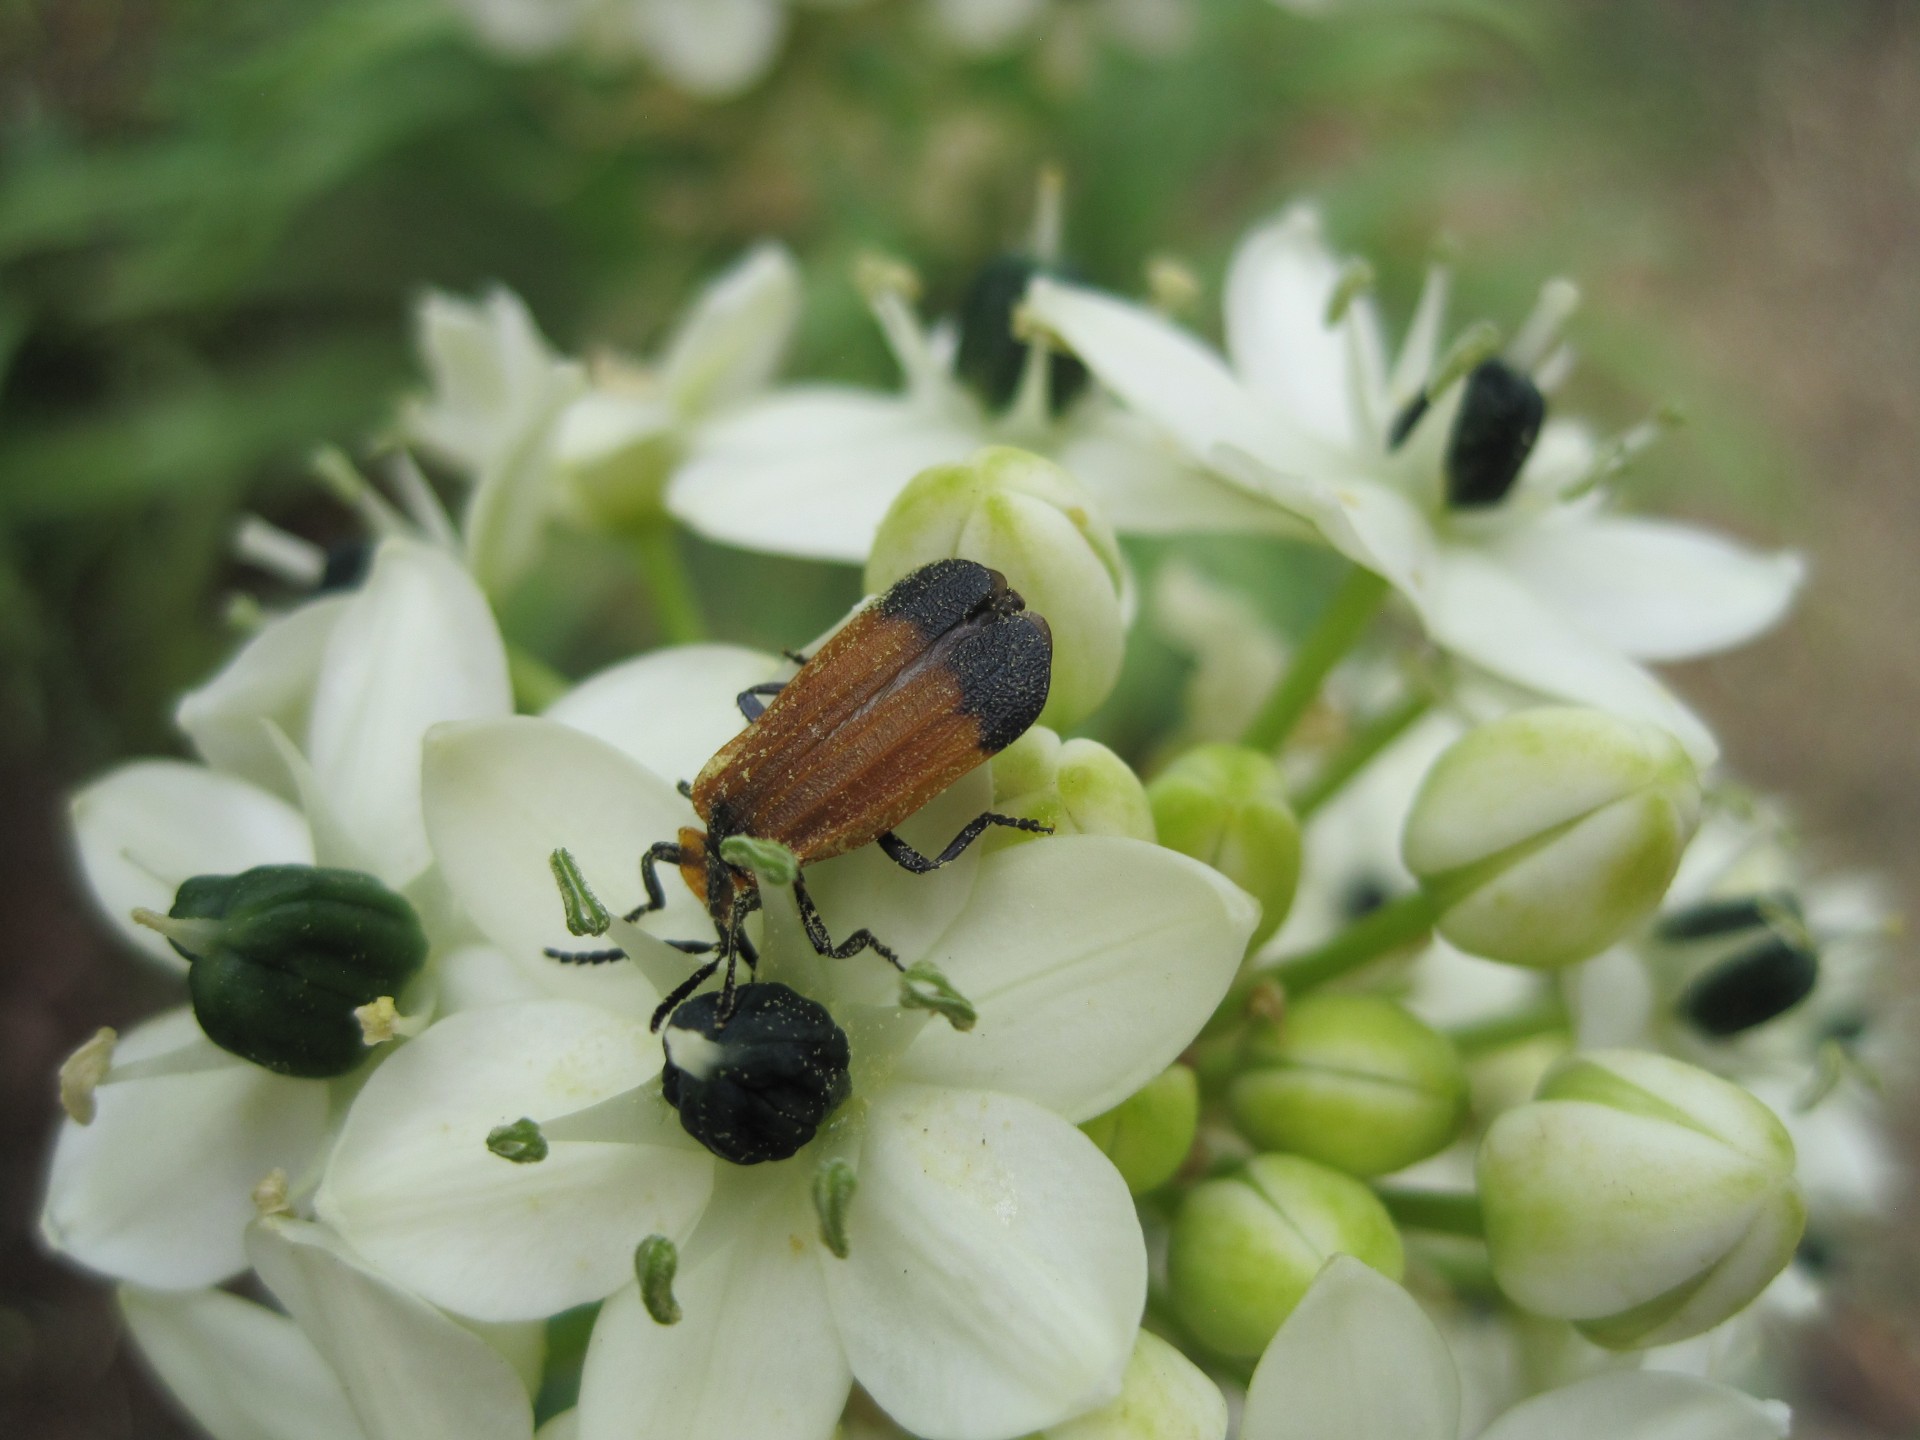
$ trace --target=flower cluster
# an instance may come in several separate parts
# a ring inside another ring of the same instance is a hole
[[[1649,667],[1740,644],[1786,612],[1802,566],[1685,525],[1619,514],[1607,484],[1652,431],[1603,440],[1556,408],[1574,291],[1557,280],[1505,345],[1485,322],[1448,335],[1440,268],[1390,358],[1364,266],[1334,254],[1311,207],[1294,207],[1243,240],[1226,281],[1225,356],[1156,307],[1090,289],[1076,277],[1049,189],[1029,244],[984,266],[953,323],[926,324],[905,267],[868,259],[858,278],[904,377],[898,394],[775,380],[803,301],[796,262],[766,244],[712,282],[655,361],[564,359],[512,294],[426,300],[418,324],[429,389],[403,406],[399,429],[461,498],[453,521],[410,459],[393,471],[406,516],[335,464],[375,531],[353,566],[250,521],[244,553],[318,590],[270,619],[176,713],[199,759],[125,764],[73,799],[80,864],[105,916],[185,985],[187,1003],[74,1054],[42,1222],[48,1244],[118,1284],[128,1325],[155,1372],[214,1437],[918,1437],[928,1440],[1223,1440],[1302,1440],[1786,1434],[1759,1357],[1771,1333],[1819,1304],[1822,1272],[1895,1183],[1874,1115],[1875,977],[1890,928],[1868,885],[1805,873],[1784,819],[1723,775],[1711,731]],[[543,568],[553,523],[638,539],[672,644],[560,687],[503,640],[493,607]],[[675,523],[729,546],[861,566],[869,604],[786,656],[693,639],[698,603],[671,562]],[[1291,638],[1178,553],[1180,535],[1251,535],[1279,569],[1326,550],[1318,616]],[[1179,715],[1125,755],[1075,730],[1128,705],[1129,637],[1146,623],[1194,662]],[[566,24],[673,34],[698,8],[562,6]],[[486,22],[545,45],[510,4]]]

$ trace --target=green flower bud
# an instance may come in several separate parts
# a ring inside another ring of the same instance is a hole
[[[1049,824],[1055,834],[1118,835],[1152,842],[1155,838],[1154,822],[1144,786],[1125,761],[1104,745],[1081,737],[1063,742],[1055,731],[1036,724],[990,762],[996,812]],[[1002,828],[990,831],[987,840],[997,849],[1039,838],[1031,832]]]
[[[371,876],[353,871],[296,865],[259,866],[236,876],[197,876],[180,885],[167,917],[137,911],[135,918],[159,930],[190,963],[189,990],[196,1018],[209,1039],[238,1056],[281,1074],[314,1078],[344,1075],[366,1059],[368,1041],[357,1010],[400,993],[420,970],[429,947],[421,925],[410,904]]]
[[[964,463],[935,466],[915,477],[896,498],[880,526],[865,574],[866,588],[878,593],[914,569],[942,558],[964,557],[1002,572],[1032,611],[1046,619],[1053,635],[1052,684],[1041,722],[1060,730],[1079,722],[1104,700],[1117,679],[1124,649],[1123,564],[1117,542],[1090,493],[1064,469],[1034,454],[1007,447],[990,447]]]
[[[1550,969],[1592,957],[1646,919],[1660,903],[1699,820],[1700,792],[1696,770],[1679,743],[1665,731],[1595,710],[1568,707],[1525,710],[1476,728],[1440,756],[1417,794],[1403,834],[1403,858],[1439,911],[1436,929],[1462,950],[1511,964]]]
[[[1703,1333],[1745,1308],[1791,1260],[1805,1223],[1805,1205],[1794,1178],[1795,1152],[1787,1131],[1769,1107],[1737,1085],[1668,1057],[1633,1051],[1598,1051],[1570,1057],[1546,1077],[1535,1101],[1503,1114],[1486,1133],[1478,1160],[1478,1181],[1494,1278],[1512,1301],[1538,1314],[1572,1321],[1592,1341],[1617,1350],[1662,1345]]]
[[[1398,1171],[1445,1148],[1459,1133],[1467,1096],[1466,1074],[1452,1043],[1395,1002],[1372,995],[1322,993],[1291,1003],[1278,1021],[1253,1020],[1242,1041],[1243,1071],[1228,1085],[1227,1102],[1236,1127],[1259,1148],[1300,1154],[1360,1177],[1369,1177]]]
[[[1126,1181],[1131,1192],[1137,1195],[1151,1191],[1171,1180],[1192,1148],[1199,1117],[1199,1083],[1193,1070],[1177,1063],[1116,1107],[1088,1121],[1080,1127],[1111,1160]]]
[[[1256,947],[1276,931],[1290,910],[1299,874],[1301,847],[1299,825],[1287,800],[1279,769],[1269,757],[1247,747],[1211,743],[1186,752],[1146,788],[1161,844],[1209,864],[1255,896],[1262,904],[1262,918],[1251,940]]]
[[[1125,1372],[1120,1396],[1106,1406],[1044,1431],[1042,1440],[1217,1440],[1228,1432],[1227,1404],[1218,1386],[1175,1347],[1147,1330],[1139,1333]]]
[[[1305,1293],[1327,1258],[1336,1253],[1350,1254],[1397,1281],[1404,1271],[1402,1241],[1382,1203],[1365,1185],[1345,1174],[1295,1156],[1261,1155],[1229,1177],[1203,1182],[1188,1193],[1173,1224],[1168,1261],[1173,1304],[1195,1338],[1224,1356],[1257,1357]]]

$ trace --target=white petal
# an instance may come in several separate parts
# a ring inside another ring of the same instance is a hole
[[[547,709],[545,716],[613,745],[662,779],[692,781],[714,753],[746,725],[735,698],[749,687],[775,679],[783,662],[761,652],[731,645],[703,644],[661,649],[614,666],[588,678]]]
[[[635,963],[566,967],[542,957],[545,949],[581,950],[624,943],[624,939],[571,936],[551,868],[552,852],[567,848],[600,901],[617,916],[646,901],[639,862],[652,843],[674,839],[680,827],[693,823],[693,810],[666,782],[601,740],[549,720],[515,717],[439,729],[427,740],[424,776],[427,825],[441,875],[472,921],[517,963],[568,969],[568,992],[634,1014],[648,1014],[662,986],[685,972],[685,957],[659,946],[635,953]],[[712,922],[670,866],[659,873],[669,907],[648,918],[648,928],[661,935],[695,940],[712,936]]]
[[[1081,429],[1059,449],[1056,459],[1099,497],[1103,513],[1118,532],[1148,535],[1193,532],[1305,534],[1306,525],[1260,498],[1217,477],[1179,454],[1165,435],[1141,417],[1116,410],[1100,415],[1096,424]]]
[[[1103,294],[1040,277],[1031,284],[1025,304],[1033,319],[1060,338],[1117,398],[1173,435],[1192,458],[1206,463],[1216,446],[1233,445],[1283,468],[1297,469],[1303,452],[1279,418],[1268,415],[1217,355],[1191,334],[1149,310]]]
[[[1245,1440],[1456,1440],[1460,1405],[1459,1377],[1440,1333],[1403,1288],[1352,1257],[1336,1255],[1329,1261],[1263,1354],[1250,1385],[1241,1433]]]
[[[247,782],[190,763],[168,760],[144,760],[121,766],[74,795],[71,812],[81,869],[102,912],[122,936],[172,970],[184,972],[188,965],[163,937],[129,918],[136,907],[167,913],[180,883],[199,874],[235,874],[265,863],[311,864],[314,856],[306,822],[292,806]]]
[[[215,1289],[174,1294],[125,1287],[118,1294],[121,1310],[144,1359],[175,1399],[214,1440],[367,1440],[339,1381],[295,1322],[261,1305]]]
[[[1534,525],[1511,533],[1498,548],[1502,559],[1522,582],[1555,605],[1573,624],[1629,657],[1646,661],[1682,660],[1734,647],[1766,631],[1785,614],[1805,574],[1804,561],[1790,551],[1763,555],[1696,527],[1649,519],[1605,516]]]
[[[904,399],[841,387],[809,386],[789,389],[752,404],[701,430],[691,458],[675,475],[667,491],[667,506],[676,517],[707,538],[741,548],[863,564],[887,508],[906,483],[927,466],[964,460],[983,444],[984,433]]]
[[[734,1240],[694,1259],[691,1246],[672,1287],[683,1317],[671,1327],[654,1322],[631,1284],[608,1300],[595,1326],[579,1393],[580,1440],[817,1440],[832,1433],[850,1390],[851,1376],[827,1303],[816,1216],[807,1195],[805,1175],[770,1175],[730,1169],[702,1225],[713,1223],[722,1207],[744,1212],[727,1218]]]
[[[760,244],[703,290],[669,345],[661,367],[664,386],[682,412],[690,416],[739,402],[768,384],[784,356],[801,311],[801,278],[796,261],[784,246],[769,242]]]
[[[672,79],[691,92],[704,97],[721,98],[738,93],[757,81],[771,66],[787,27],[787,12],[780,0],[644,0],[633,9],[633,26],[643,48]]]
[[[1211,867],[1149,843],[1113,836],[1070,836],[1033,842],[997,852],[984,860],[970,902],[957,924],[925,953],[979,1011],[975,1029],[962,1033],[943,1023],[927,1026],[909,1052],[904,1073],[917,1080],[1025,1096],[1076,1121],[1101,1113],[1127,1097],[1172,1062],[1199,1031],[1234,978],[1257,917],[1258,905]]]
[[[495,288],[480,301],[469,301],[437,292],[428,294],[416,313],[416,342],[435,389],[431,400],[410,406],[403,419],[410,434],[428,449],[475,475],[527,434],[544,426],[564,396],[583,383],[578,368],[556,359],[521,299],[507,290]]]
[[[467,572],[444,553],[422,544],[389,540],[380,547],[367,580],[334,629],[314,701],[306,753],[334,811],[390,884],[403,884],[424,869],[430,859],[420,805],[421,744],[427,730],[436,723],[509,714],[512,706],[504,651],[487,602]]]
[[[1507,1412],[1483,1433],[1480,1440],[1783,1440],[1789,1429],[1780,1407],[1770,1406],[1734,1389],[1687,1376],[1651,1371],[1611,1371],[1535,1397]]]
[[[1328,324],[1328,307],[1343,267],[1326,244],[1318,211],[1298,204],[1246,236],[1237,248],[1227,277],[1224,301],[1227,347],[1236,371],[1251,390],[1282,407],[1291,423],[1335,446],[1354,447],[1363,442],[1362,417],[1355,413],[1348,377],[1348,343],[1344,326]]]
[[[510,1363],[479,1336],[364,1267],[323,1227],[296,1220],[270,1217],[249,1231],[248,1253],[260,1275],[337,1374],[369,1440],[532,1440],[532,1410],[527,1392]]]
[[[713,1167],[706,1153],[633,1144],[551,1140],[545,1160],[520,1164],[495,1156],[484,1143],[491,1129],[526,1118],[545,1123],[632,1090],[659,1070],[662,1050],[644,1023],[571,1002],[553,1001],[462,1012],[437,1023],[380,1067],[353,1103],[315,1206],[371,1263],[432,1302],[476,1319],[503,1320],[540,1318],[613,1292],[630,1275],[634,1246],[650,1233],[683,1234],[705,1201]]]
[[[252,1189],[276,1167],[298,1177],[313,1163],[323,1138],[328,1106],[326,1083],[279,1076],[221,1051],[203,1037],[190,1010],[182,1007],[145,1022],[124,1037],[114,1051],[117,1067],[166,1058],[175,1073],[103,1083],[94,1093],[98,1113],[88,1127],[64,1122],[55,1149],[40,1227],[47,1243],[89,1268],[156,1289],[188,1289],[217,1283],[245,1268],[242,1234],[254,1215]]]
[[[1465,547],[1449,547],[1439,553],[1428,626],[1435,642],[1501,679],[1542,695],[1589,705],[1661,726],[1677,737],[1699,765],[1706,765],[1717,755],[1717,745],[1701,721],[1650,674],[1625,657],[1569,624],[1494,559]]]
[[[304,733],[307,710],[332,628],[349,603],[348,596],[331,596],[304,604],[268,622],[212,680],[181,697],[174,719],[203,758],[215,768],[292,797],[285,772],[259,721],[265,718],[292,734]]]
[[[902,1084],[877,1097],[869,1114],[850,1219],[848,1260],[823,1260],[832,1308],[858,1381],[896,1422],[929,1440],[991,1440],[1045,1427],[1108,1401],[1118,1393],[1145,1297],[1146,1263],[1139,1225],[1123,1181],[1088,1139],[1058,1117],[1022,1099]]]

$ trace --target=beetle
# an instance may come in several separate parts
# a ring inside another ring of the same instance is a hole
[[[973,561],[948,558],[910,572],[828,638],[789,681],[753,686],[736,697],[749,726],[712,756],[691,785],[680,784],[705,828],[688,827],[649,848],[639,863],[647,899],[624,918],[634,921],[667,904],[657,867],[671,864],[709,912],[718,940],[667,942],[686,953],[712,956],[665,999],[651,1017],[654,1030],[724,965],[720,1018],[733,1013],[737,962],[754,971],[759,959],[743,925],[761,902],[755,873],[722,858],[722,844],[735,835],[778,841],[805,867],[876,842],[892,861],[912,873],[927,873],[953,861],[991,826],[1050,834],[1047,824],[986,811],[971,821],[935,856],[923,855],[896,834],[894,827],[1032,727],[1046,702],[1051,679],[1052,633],[999,572]],[[792,887],[806,935],[818,954],[840,960],[869,949],[899,969],[899,956],[864,927],[834,943],[801,877]],[[590,964],[625,958],[621,950],[549,951],[559,961]]]

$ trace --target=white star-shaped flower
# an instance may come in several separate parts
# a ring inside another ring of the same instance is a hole
[[[582,1437],[818,1439],[830,1432],[855,1378],[903,1426],[938,1440],[1022,1435],[1111,1399],[1131,1350],[1147,1283],[1144,1247],[1124,1182],[1074,1123],[1102,1112],[1159,1073],[1198,1030],[1232,978],[1255,918],[1250,900],[1210,869],[1140,840],[1073,835],[967,855],[932,875],[906,875],[872,848],[809,868],[808,885],[836,936],[869,925],[908,963],[933,962],[978,1011],[968,1033],[900,1004],[900,977],[874,956],[820,960],[779,892],[770,890],[759,972],[826,1006],[850,1040],[851,1096],[793,1158],[744,1167],[719,1159],[690,1137],[660,1092],[662,1046],[646,1016],[692,962],[634,924],[610,931],[633,962],[600,967],[598,1003],[528,999],[444,1019],[381,1067],[354,1104],[315,1204],[370,1263],[435,1304],[480,1320],[529,1319],[607,1296],[587,1363],[579,1416]],[[643,898],[636,856],[696,819],[670,780],[688,776],[740,725],[732,694],[777,672],[772,658],[705,645],[647,656],[585,685],[547,717],[448,727],[429,740],[425,799],[437,857],[449,889],[501,949],[519,958],[570,945],[548,860],[563,845],[615,913]],[[941,843],[991,802],[984,767],[939,797],[904,827],[910,844]],[[635,1246],[656,1233],[678,1245],[678,1325],[656,1323],[635,1280]],[[825,1160],[845,1161],[858,1183],[845,1217],[846,1259],[825,1245],[813,1188]],[[488,1133],[526,1117],[541,1126],[550,1149],[539,1163],[513,1164],[488,1151]],[[712,933],[704,911],[683,892],[646,929],[680,939]]]
[[[1436,644],[1478,670],[1527,692],[1590,704],[1657,723],[1678,734],[1701,761],[1715,752],[1707,729],[1643,666],[1721,651],[1758,634],[1782,616],[1803,574],[1797,556],[1756,554],[1690,525],[1611,514],[1599,487],[1612,463],[1579,424],[1551,419],[1540,429],[1515,480],[1503,475],[1487,492],[1449,484],[1446,473],[1465,383],[1438,355],[1447,276],[1434,272],[1397,360],[1389,368],[1374,307],[1325,244],[1315,211],[1298,206],[1243,239],[1229,273],[1225,302],[1228,360],[1154,313],[1115,298],[1041,277],[1028,291],[1027,314],[1079,356],[1114,395],[1176,439],[1187,454],[1271,507],[1309,523],[1332,547],[1391,584],[1411,605]],[[1556,334],[1571,301],[1570,288],[1556,284],[1511,346],[1499,375],[1523,399],[1529,370],[1549,381],[1565,359]],[[1213,528],[1187,491],[1167,488],[1161,528]],[[1517,422],[1499,439],[1513,441],[1526,427]]]
[[[406,541],[387,541],[360,591],[308,603],[267,626],[213,681],[183,698],[178,719],[207,762],[140,759],[83,788],[72,804],[81,869],[103,913],[122,934],[168,971],[184,975],[188,964],[160,935],[131,921],[136,907],[166,913],[181,882],[200,874],[233,874],[267,864],[321,864],[361,870],[414,897],[437,940],[449,933],[426,876],[431,859],[419,799],[422,736],[442,721],[507,715],[511,710],[504,653],[484,598],[461,567],[437,548]],[[330,1084],[273,1073],[216,1047],[182,1006],[147,1020],[121,1040],[91,1094],[92,1121],[64,1124],[55,1149],[41,1225],[49,1243],[91,1268],[147,1286],[172,1289],[214,1284],[245,1268],[242,1240],[255,1184],[276,1168],[309,1185],[328,1124]]]
[[[790,21],[787,0],[453,0],[486,42],[505,55],[528,59],[572,47],[608,56],[642,55],[677,85],[702,98],[723,99],[748,89],[772,68]]]

